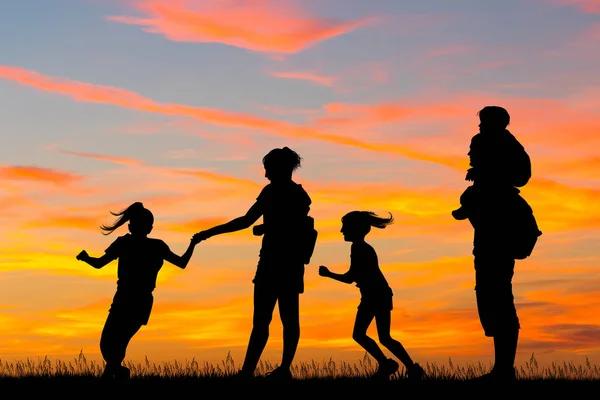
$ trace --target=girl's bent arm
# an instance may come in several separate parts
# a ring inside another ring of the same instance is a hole
[[[339,274],[331,272],[325,276],[338,281],[343,283],[350,284],[354,282],[354,280],[351,275],[348,270],[348,272],[347,272],[343,274]]]
[[[114,260],[116,260],[114,256],[107,254],[105,254],[100,257],[92,257],[88,256],[81,259],[81,261],[85,262],[94,268],[99,269],[103,268],[105,266]]]
[[[165,256],[165,260],[178,267],[182,269],[186,268],[192,256],[194,251],[195,245],[191,240],[190,243],[185,253],[181,256],[178,255],[169,250]]]

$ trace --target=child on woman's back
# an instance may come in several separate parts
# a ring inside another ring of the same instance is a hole
[[[119,213],[110,213],[120,218],[111,226],[102,226],[103,234],[109,234],[128,221],[129,233],[119,237],[105,250],[105,254],[98,258],[92,257],[83,249],[76,258],[98,269],[118,258],[118,274],[117,289],[101,336],[100,345],[101,352],[106,363],[103,378],[129,379],[130,370],[121,365],[125,357],[127,347],[131,339],[143,325],[147,325],[153,304],[153,291],[156,285],[157,275],[165,260],[182,269],[186,267],[199,240],[191,240],[187,251],[181,256],[174,254],[165,242],[159,239],[149,238],[148,234],[152,231],[154,219],[153,214],[140,203],[136,202]]]
[[[365,237],[370,231],[371,227],[384,228],[393,222],[393,217],[387,218],[382,218],[371,212],[363,211],[353,211],[343,216],[341,232],[345,241],[351,242],[351,261],[349,270],[343,274],[334,273],[324,266],[319,267],[319,275],[330,278],[349,284],[355,282],[359,288],[362,295],[356,317],[353,334],[353,339],[378,361],[380,367],[373,378],[387,378],[398,370],[399,365],[395,360],[387,358],[374,340],[367,336],[367,330],[374,318],[376,322],[380,343],[392,352],[405,366],[409,378],[418,380],[423,377],[424,371],[419,364],[413,362],[411,358],[401,343],[391,337],[390,333],[391,323],[391,312],[393,308],[393,293],[379,267],[377,254],[371,245],[365,242]]]

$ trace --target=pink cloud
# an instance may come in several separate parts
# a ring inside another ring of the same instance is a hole
[[[576,7],[585,12],[590,13],[597,14],[595,13],[600,13],[600,0],[552,0],[557,4],[564,5],[568,5]]]
[[[337,82],[338,78],[334,76],[329,76],[316,74],[311,72],[290,71],[288,72],[271,72],[271,75],[278,78],[291,79],[302,80],[307,81],[314,84],[329,87],[331,87]]]
[[[168,103],[161,103],[144,97],[138,94],[121,89],[47,76],[20,68],[0,65],[0,77],[41,90],[63,94],[80,101],[109,104],[146,112],[177,116],[183,116],[192,118],[216,125],[266,131],[271,134],[288,138],[308,139],[326,142],[394,155],[400,155],[417,160],[438,163],[454,168],[464,168],[464,162],[463,157],[434,155],[414,147],[396,143],[371,143],[363,139],[331,134],[314,127],[296,125],[281,121],[263,118],[251,114],[232,112],[220,109],[195,107],[187,105]],[[371,113],[378,117],[397,120],[396,110],[387,106],[373,106]]]
[[[129,24],[142,26],[145,31],[162,35],[172,41],[205,43],[218,42],[255,51],[271,53],[296,53],[322,41],[350,32],[371,21],[370,18],[348,21],[341,21],[310,16],[298,7],[299,2],[294,2],[275,0],[248,0],[243,2],[232,0],[208,0],[192,5],[190,1],[180,0],[134,0],[131,4],[142,17],[124,16],[109,16],[108,20]]]

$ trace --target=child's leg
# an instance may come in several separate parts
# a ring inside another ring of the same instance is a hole
[[[286,369],[290,368],[296,352],[300,336],[299,307],[299,293],[292,292],[279,297],[278,301],[280,317],[283,325],[283,351],[281,367]]]
[[[375,319],[380,343],[385,347],[404,364],[406,368],[410,368],[415,364],[406,350],[400,342],[392,338],[390,334],[391,324],[391,311],[386,310],[376,312]]]
[[[108,316],[101,336],[100,345],[101,352],[106,363],[106,373],[111,374],[117,372],[125,357],[126,353],[126,349],[131,339],[138,331],[141,327],[140,323],[134,322],[125,316],[115,312],[110,312]]]
[[[361,346],[380,364],[387,362],[387,358],[374,340],[367,336],[367,330],[375,315],[372,311],[367,308],[358,308],[353,333],[353,339]]]
[[[254,293],[254,305],[253,326],[249,341],[246,356],[242,368],[242,372],[249,375],[253,374],[260,359],[262,353],[267,343],[269,335],[269,326],[271,322],[273,313],[277,299],[276,293],[270,287],[260,284],[255,284]]]

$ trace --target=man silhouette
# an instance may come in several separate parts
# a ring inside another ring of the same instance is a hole
[[[515,306],[512,288],[512,279],[514,274],[515,258],[510,242],[515,219],[519,218],[516,206],[520,197],[518,187],[524,186],[531,178],[531,166],[529,157],[524,148],[512,134],[506,129],[510,122],[510,116],[504,108],[495,106],[486,106],[478,113],[480,120],[480,133],[473,138],[469,153],[471,168],[467,174],[467,180],[473,180],[473,185],[466,190],[461,197],[461,208],[452,212],[457,221],[468,218],[474,229],[473,249],[476,284],[475,288],[478,313],[485,335],[494,339],[494,366],[491,372],[480,378],[484,379],[513,380],[515,376],[514,363],[516,354],[520,325]]]

